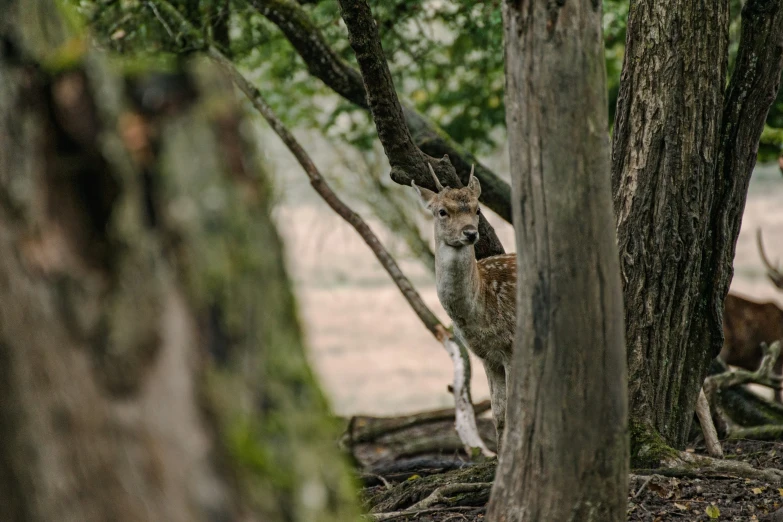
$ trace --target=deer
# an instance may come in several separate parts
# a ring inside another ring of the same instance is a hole
[[[724,342],[719,358],[726,364],[753,371],[759,368],[763,355],[761,342],[769,344],[777,340],[783,341],[783,311],[773,302],[759,302],[734,294],[728,294],[725,300],[723,320]],[[764,250],[761,231],[757,230],[758,249],[768,277],[777,288],[783,290],[783,272],[769,261]],[[774,372],[779,375],[783,370],[783,356],[775,362]],[[782,402],[780,393],[775,393],[776,401]]]
[[[435,174],[432,165],[428,163],[437,192],[410,183],[418,194],[422,204],[434,216],[435,254],[435,274],[437,294],[444,309],[452,320],[454,335],[481,360],[488,380],[491,408],[497,436],[497,445],[499,451],[506,422],[507,380],[511,366],[512,350],[516,324],[516,254],[501,254],[476,261],[474,246],[479,238],[478,224],[481,211],[478,200],[482,189],[472,166],[467,186],[460,188],[443,187]]]

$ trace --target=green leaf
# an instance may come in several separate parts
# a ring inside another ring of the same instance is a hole
[[[720,511],[718,507],[716,505],[712,504],[705,508],[705,513],[712,519],[718,519],[720,515]]]

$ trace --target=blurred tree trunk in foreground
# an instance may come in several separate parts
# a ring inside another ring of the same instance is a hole
[[[70,38],[50,1],[5,2],[0,28],[0,521],[273,521],[352,520],[358,514],[348,471],[336,449],[337,426],[327,418],[328,406],[308,368],[278,236],[269,216],[271,190],[242,135],[241,118],[229,86],[208,68],[197,66],[187,73],[139,74],[127,83],[80,39]]]

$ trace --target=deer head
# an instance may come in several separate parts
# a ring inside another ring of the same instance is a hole
[[[767,276],[777,288],[783,290],[783,272],[769,261],[765,253],[762,240],[761,230],[757,228],[757,244],[762,261],[766,269]]]
[[[418,186],[412,180],[411,184],[418,193],[425,208],[431,212],[435,219],[435,234],[436,240],[454,248],[458,248],[475,244],[479,237],[478,228],[480,209],[478,199],[482,190],[478,179],[473,176],[474,170],[472,166],[467,187],[456,189],[442,186],[434,172],[432,165],[427,163],[434,180],[437,192]]]

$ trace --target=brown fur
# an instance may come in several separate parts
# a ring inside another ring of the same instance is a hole
[[[762,342],[769,344],[777,340],[783,341],[783,311],[773,302],[760,303],[737,295],[729,294],[724,301],[724,313],[723,320],[724,344],[719,356],[721,360],[730,365],[735,366],[754,372],[760,365],[763,354],[760,346]],[[780,374],[783,369],[783,357],[780,357],[775,365],[774,372]],[[780,402],[780,394],[776,394],[777,398]]]
[[[456,336],[482,360],[489,382],[493,415],[500,444],[505,422],[506,398],[506,376],[510,368],[516,320],[516,254],[497,255],[476,262],[474,245],[478,238],[478,198],[481,191],[478,179],[471,177],[467,187],[458,189],[444,188],[438,193],[414,186],[419,193],[426,208],[432,212],[435,219],[436,257],[436,284],[440,301],[452,320]]]

